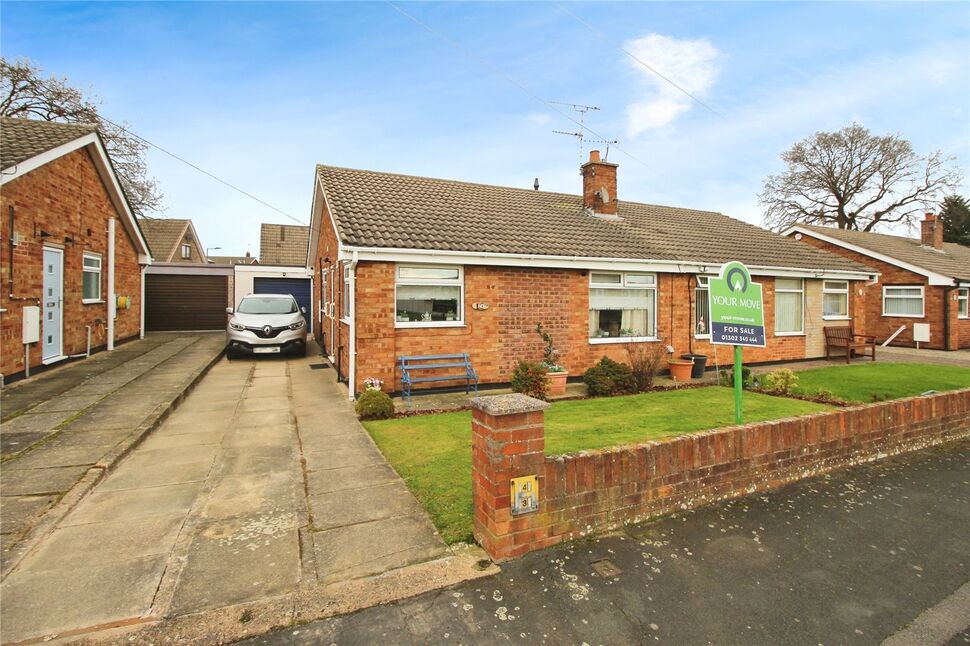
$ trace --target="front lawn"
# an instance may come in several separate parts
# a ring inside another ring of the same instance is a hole
[[[546,454],[560,454],[634,443],[731,425],[734,419],[733,392],[728,388],[710,387],[650,393],[630,396],[558,402],[546,411]],[[446,542],[470,541],[472,518],[471,483],[471,413],[459,412],[365,422],[365,426],[392,465],[428,511]],[[829,407],[809,402],[746,392],[744,398],[745,422],[754,422],[818,412]]]
[[[941,365],[869,362],[862,364],[834,366],[797,372],[798,382],[795,391],[805,394],[813,394],[823,389],[831,392],[838,397],[847,401],[868,403],[878,400],[899,398],[918,395],[929,390],[944,391],[970,387],[970,368]]]

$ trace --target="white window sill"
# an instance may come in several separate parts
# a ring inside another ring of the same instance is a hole
[[[777,337],[788,337],[801,336],[805,336],[805,331],[791,332],[777,332],[777,331],[773,334]]]
[[[712,335],[708,334],[695,334],[694,337],[695,339],[704,340],[710,340]]]
[[[343,318],[338,321],[342,324],[347,325],[349,326],[351,322],[349,318]]]
[[[422,322],[403,322],[395,321],[395,329],[414,329],[437,328],[446,328],[465,327],[465,323],[462,321],[444,321]]]
[[[106,302],[106,301],[99,299],[82,299],[82,304],[88,305],[89,304],[102,304]]]
[[[851,320],[851,317],[844,315],[831,315],[827,316],[823,315],[822,319],[827,321],[832,320]]]
[[[654,337],[596,337],[588,339],[590,345],[606,344],[610,344],[651,342],[658,342],[660,338]]]
[[[911,318],[920,319],[925,318],[925,314],[916,315],[898,314],[889,314],[883,313],[881,316],[884,318]]]

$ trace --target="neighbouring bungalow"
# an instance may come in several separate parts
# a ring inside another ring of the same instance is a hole
[[[764,286],[767,348],[744,349],[746,362],[794,360],[824,356],[823,303],[838,301],[839,311],[851,319],[860,304],[857,289],[876,274],[866,266],[717,213],[617,200],[617,167],[593,151],[582,168],[582,195],[512,188],[326,166],[317,166],[307,267],[318,275],[315,335],[353,392],[362,390],[363,378],[381,378],[385,390],[400,390],[399,356],[468,353],[482,383],[507,383],[518,360],[541,358],[541,342],[534,330],[538,322],[551,332],[569,375],[578,376],[605,355],[626,362],[628,344],[672,344],[676,356],[690,352],[709,355],[709,365],[730,363],[731,348],[710,345],[706,282],[725,261],[743,261]]]
[[[139,224],[151,249],[154,262],[163,263],[204,263],[208,262],[207,256],[192,222],[190,219],[161,218],[140,218]]]
[[[921,223],[921,237],[916,238],[819,226],[795,225],[783,233],[811,246],[875,268],[880,274],[878,284],[863,287],[865,306],[859,309],[855,321],[855,332],[874,336],[880,342],[891,339],[891,345],[912,346],[919,342],[920,347],[949,350],[970,348],[970,313],[967,308],[970,297],[970,246],[943,242],[943,224],[932,214],[927,214]]]
[[[105,150],[104,142],[93,125],[65,124],[43,121],[1,118],[0,123],[0,235],[2,242],[2,262],[0,268],[0,372],[6,381],[23,377],[29,370],[105,348],[112,350],[115,343],[143,335],[143,270],[151,261],[149,250]]]
[[[234,256],[230,255],[224,256],[208,255],[207,257],[209,262],[215,264],[238,265],[258,265],[259,263],[257,258],[251,255],[251,254],[248,250],[244,256]]]

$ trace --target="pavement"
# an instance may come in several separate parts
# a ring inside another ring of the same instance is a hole
[[[224,346],[223,334],[174,335],[153,333],[144,339],[127,343],[115,350],[91,357],[7,386],[0,392],[2,465],[0,469],[0,503],[3,509],[0,525],[2,571],[4,576],[19,558],[32,532],[44,530],[43,520],[65,511],[81,497],[132,447],[163,418],[220,354]]]
[[[508,643],[551,644],[881,644],[966,644],[970,637],[970,441],[961,441],[800,482],[775,491],[676,514],[611,535],[562,545],[503,564],[501,574],[349,615],[280,629],[242,643],[250,645],[331,644],[485,644]]]
[[[24,557],[3,582],[0,637],[4,643],[85,634],[121,626],[158,622],[253,603],[246,616],[259,612],[261,621],[289,624],[299,614],[312,618],[327,615],[327,609],[312,609],[328,586],[451,556],[421,507],[360,425],[332,369],[313,353],[307,357],[219,361],[178,407]],[[454,571],[423,579],[414,590],[456,580]],[[192,628],[210,639],[214,628],[203,621]],[[360,600],[397,598],[356,592]],[[236,615],[229,623],[245,628]],[[401,595],[413,588],[399,585]],[[323,594],[331,602],[336,593]]]

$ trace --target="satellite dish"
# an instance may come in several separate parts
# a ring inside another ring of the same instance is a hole
[[[609,203],[610,199],[609,193],[606,188],[602,188],[597,190],[595,194],[597,195],[604,204]]]

